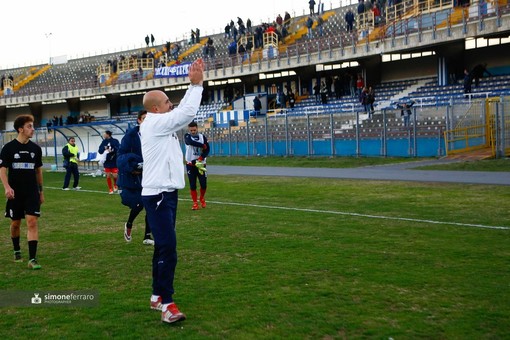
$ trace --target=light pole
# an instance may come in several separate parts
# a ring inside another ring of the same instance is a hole
[[[49,51],[49,63],[51,66],[52,62],[51,45],[51,39],[52,33],[45,33],[45,35],[48,41]]]

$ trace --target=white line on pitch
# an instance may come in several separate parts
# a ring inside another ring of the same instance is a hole
[[[249,204],[230,202],[220,202],[208,201],[208,203],[214,203],[228,205],[245,206],[270,209],[286,210],[306,212],[310,212],[328,214],[341,215],[361,217],[379,219],[404,221],[425,223],[434,224],[450,225],[466,227],[471,227],[489,229],[510,230],[510,227],[506,226],[493,226],[477,224],[462,223],[454,222],[436,221],[432,220],[418,219],[398,217],[393,217],[347,212],[301,208],[282,207],[276,206],[272,206],[253,204]]]
[[[510,230],[510,227],[506,226],[492,226],[486,225],[465,223],[440,221],[420,219],[397,217],[392,217],[377,215],[373,215],[357,213],[336,211],[300,208],[285,207],[240,203],[230,202],[208,201],[208,203],[228,205],[242,206],[262,208],[271,209],[284,210],[319,213],[338,215],[352,216],[370,218],[376,219],[393,220],[434,224],[451,225],[455,226],[502,230]],[[104,191],[84,190],[82,189],[78,191],[84,192],[101,193],[108,194],[108,192]],[[179,200],[188,201],[192,201],[189,199],[178,198]],[[52,189],[63,190],[60,188],[48,187],[46,188]]]

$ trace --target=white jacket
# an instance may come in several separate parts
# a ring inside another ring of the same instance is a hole
[[[171,111],[166,113],[152,113],[148,112],[145,119],[140,127],[142,154],[144,162],[143,168],[142,191],[143,196],[156,195],[165,191],[171,191],[184,188],[185,184],[185,173],[182,150],[177,136],[177,132],[186,127],[194,118],[199,108],[203,89],[203,86],[190,86],[178,107]]]

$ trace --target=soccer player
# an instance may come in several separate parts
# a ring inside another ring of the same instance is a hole
[[[145,118],[147,113],[146,109],[138,112],[137,120],[138,125],[127,131],[121,142],[117,158],[118,176],[117,183],[121,190],[120,194],[122,203],[130,208],[128,219],[124,226],[124,237],[127,242],[131,242],[131,234],[134,221],[143,209],[143,204],[141,196],[142,190],[142,184],[143,162],[139,130],[140,126]],[[148,245],[153,245],[154,241],[152,240],[150,228],[147,219],[145,215],[145,235],[143,240],[143,244]]]
[[[202,208],[206,208],[205,196],[207,185],[206,158],[209,153],[209,145],[206,136],[198,132],[198,124],[194,121],[188,124],[188,133],[185,134],[184,139],[186,146],[185,160],[186,160],[187,175],[189,180],[191,197],[193,202],[192,210],[198,210],[199,206],[197,200],[197,177],[200,184],[200,203]]]
[[[142,198],[155,243],[152,264],[153,285],[150,305],[151,309],[162,310],[161,318],[163,322],[172,323],[187,318],[178,308],[173,299],[174,289],[173,282],[177,263],[176,234],[175,227],[178,198],[178,190],[185,187],[185,177],[182,150],[176,133],[184,128],[192,121],[199,109],[203,90],[204,64],[202,59],[198,59],[189,68],[189,78],[191,84],[180,102],[179,107],[174,109],[173,105],[165,93],[158,90],[153,90],[146,93],[143,98],[143,104],[148,113],[143,123],[140,127],[144,173],[142,181]]]
[[[108,130],[103,133],[104,138],[98,149],[99,154],[107,153],[106,158],[103,164],[106,176],[109,194],[113,194],[119,190],[116,183],[118,174],[117,161],[117,152],[120,146],[120,144],[118,140],[112,137],[112,132]]]
[[[11,219],[10,229],[14,252],[14,262],[22,262],[20,246],[20,233],[21,219],[26,218],[29,257],[28,268],[36,270],[41,268],[36,259],[38,240],[38,218],[40,214],[40,207],[44,200],[43,188],[42,157],[42,148],[30,140],[34,133],[34,117],[30,115],[19,115],[14,122],[14,128],[18,133],[17,138],[5,144],[0,153],[0,178],[5,190],[6,206],[5,216]]]

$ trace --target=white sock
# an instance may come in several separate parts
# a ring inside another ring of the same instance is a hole
[[[151,302],[157,302],[159,298],[159,296],[155,295],[151,295]]]
[[[168,307],[170,304],[171,303],[166,303],[168,304],[163,304],[162,307],[162,312],[166,312]]]

